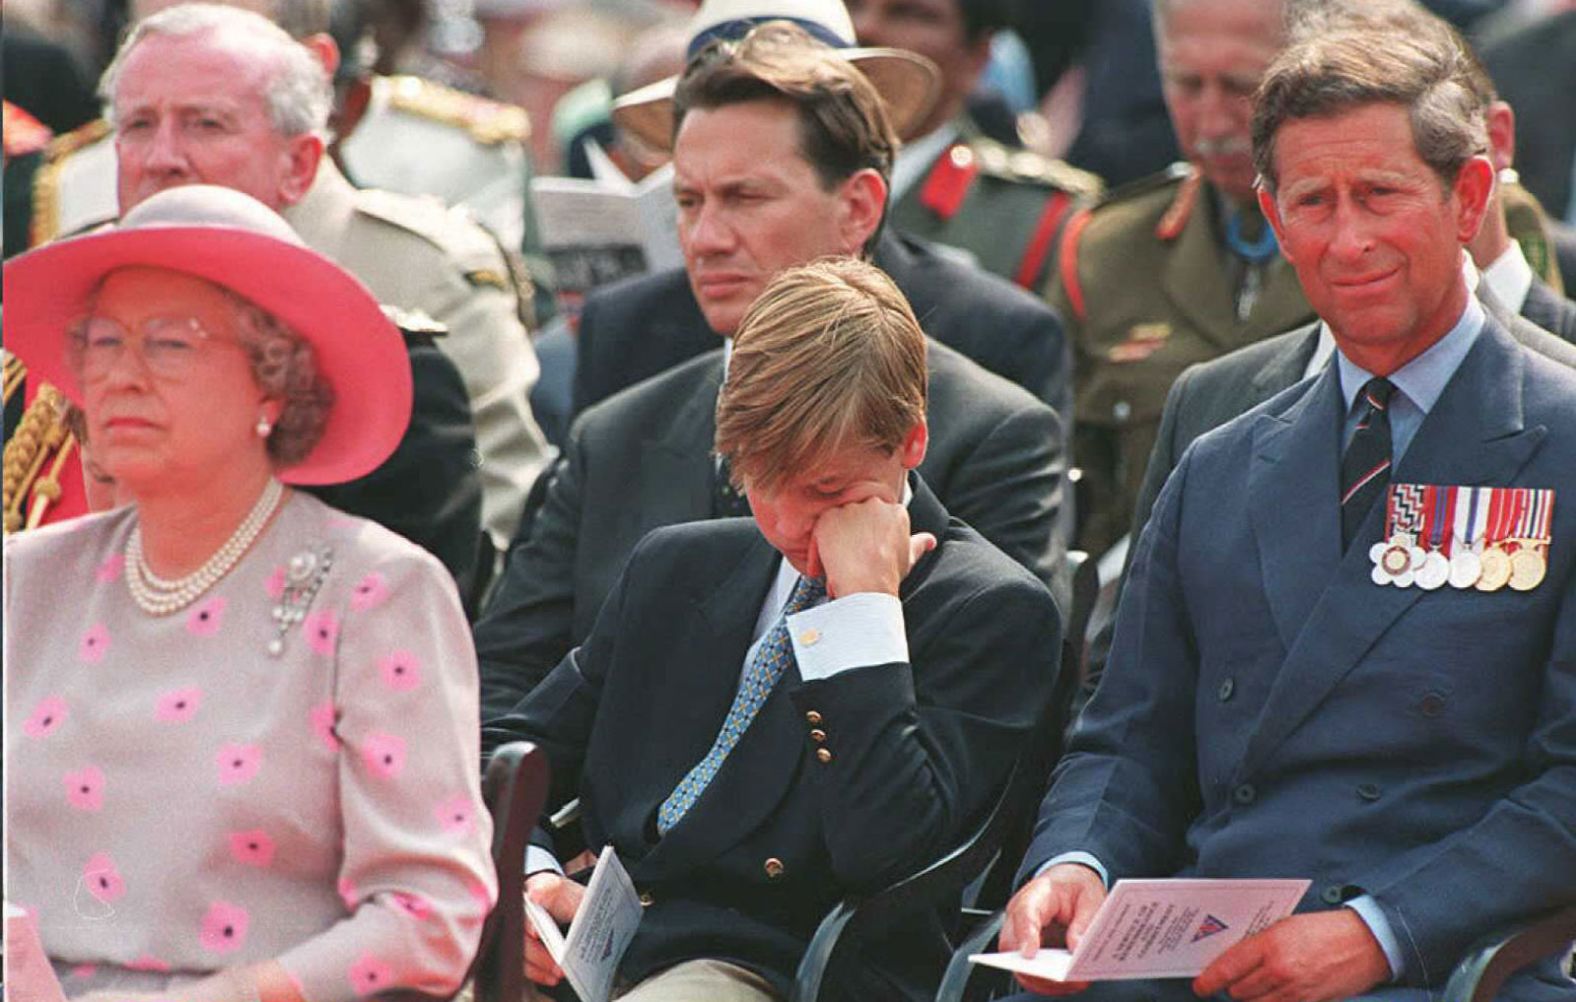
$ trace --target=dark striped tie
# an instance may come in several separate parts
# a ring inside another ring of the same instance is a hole
[[[1341,504],[1343,551],[1349,548],[1375,499],[1382,495],[1389,484],[1392,453],[1391,427],[1388,415],[1388,405],[1395,391],[1394,385],[1387,378],[1375,377],[1364,385],[1354,405],[1358,409],[1359,419],[1354,433],[1343,454],[1341,465]]]

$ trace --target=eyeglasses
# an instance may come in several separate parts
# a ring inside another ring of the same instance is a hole
[[[140,323],[135,334],[116,320],[100,316],[88,316],[72,324],[66,332],[72,360],[85,383],[99,382],[112,372],[130,343],[141,341],[135,351],[151,374],[158,378],[172,381],[184,379],[192,375],[202,355],[212,347],[223,346],[240,347],[238,340],[214,337],[192,316],[153,316]]]

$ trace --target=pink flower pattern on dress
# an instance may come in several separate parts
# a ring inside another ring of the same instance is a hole
[[[93,897],[106,904],[119,899],[125,892],[124,882],[113,861],[106,853],[97,853],[88,860],[83,870],[83,881],[88,891]]]
[[[119,579],[125,566],[125,556],[121,553],[114,553],[108,557],[99,565],[95,576],[97,581],[101,583],[112,583]]]
[[[195,687],[189,687],[172,691],[159,698],[155,711],[155,718],[166,723],[185,723],[193,718],[201,705],[202,693],[200,689]]]
[[[224,598],[215,596],[195,606],[188,615],[186,622],[186,630],[194,636],[210,637],[218,633],[226,603]]]
[[[222,901],[213,902],[203,919],[199,932],[199,941],[204,948],[214,953],[228,953],[238,949],[245,943],[249,922],[249,916],[245,909]]]
[[[467,877],[466,882],[466,889],[471,898],[481,905],[484,913],[491,910],[495,902],[492,892],[484,882],[473,877]]]
[[[337,891],[347,909],[352,911],[356,908],[359,901],[358,889],[352,880],[347,877],[341,877],[337,882]]]
[[[364,612],[379,606],[388,596],[388,589],[386,579],[379,572],[369,572],[355,587],[350,602],[352,609],[358,612]]]
[[[69,973],[70,977],[84,979],[91,978],[97,973],[98,969],[97,965],[92,963],[82,963],[76,965],[70,969]]]
[[[287,569],[282,565],[276,567],[265,581],[265,589],[269,597],[276,601],[283,597],[287,579]]]
[[[37,739],[47,736],[59,728],[68,716],[69,708],[63,699],[57,696],[50,696],[40,701],[23,725],[23,731],[29,737]]]
[[[336,710],[331,701],[326,701],[313,707],[310,712],[310,725],[313,732],[324,745],[332,752],[338,752],[340,742],[334,730],[336,722]]]
[[[370,954],[364,954],[349,967],[348,975],[351,986],[357,995],[363,997],[388,987],[393,979],[393,972],[389,965]]]
[[[141,971],[166,973],[172,970],[167,962],[147,954],[143,954],[126,965],[127,969]]]
[[[84,634],[79,646],[79,656],[81,660],[90,663],[97,663],[101,661],[107,652],[110,642],[110,636],[106,627],[102,624],[96,624]]]
[[[386,684],[395,691],[409,691],[419,686],[421,679],[420,665],[414,654],[400,649],[380,659],[378,663],[379,670]]]
[[[72,806],[82,810],[99,811],[103,805],[104,775],[96,766],[87,766],[80,770],[66,773],[64,779],[68,801]]]
[[[238,862],[247,865],[263,868],[271,864],[275,851],[275,844],[269,835],[261,829],[229,833],[229,846],[232,857]]]
[[[261,750],[255,745],[244,745],[233,743],[227,743],[221,747],[215,758],[218,771],[218,780],[221,786],[244,784],[254,778],[260,768],[262,756]]]
[[[398,776],[405,766],[406,746],[403,739],[394,735],[375,733],[368,736],[362,748],[362,756],[368,767],[373,773],[381,778],[389,779]]]
[[[411,917],[419,920],[423,920],[431,916],[433,910],[426,900],[416,895],[404,892],[392,892],[391,898],[396,907]]]
[[[464,835],[470,832],[475,822],[474,808],[471,798],[464,794],[459,794],[446,799],[437,806],[434,813],[443,829],[453,835]]]
[[[339,628],[338,621],[331,611],[323,611],[308,615],[305,619],[302,628],[310,647],[319,654],[329,656],[334,655]]]

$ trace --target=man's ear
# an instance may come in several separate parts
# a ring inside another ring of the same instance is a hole
[[[1513,166],[1516,152],[1515,115],[1510,104],[1502,100],[1491,103],[1486,115],[1486,123],[1489,140],[1491,163],[1497,172]]]
[[[313,183],[324,152],[324,143],[320,137],[309,133],[289,138],[285,162],[279,184],[279,197],[283,206],[294,205],[303,198]]]
[[[840,230],[844,254],[859,257],[866,243],[879,227],[886,211],[887,184],[875,169],[866,168],[858,171],[842,183],[839,190],[841,206]]]
[[[1280,216],[1278,205],[1273,193],[1265,182],[1261,179],[1256,189],[1256,195],[1262,215],[1271,227],[1279,243],[1282,255],[1289,262],[1293,261],[1287,250],[1287,242],[1285,238],[1283,221]]]
[[[301,40],[302,44],[324,68],[331,81],[340,64],[341,54],[337,44],[328,33],[315,33]]]
[[[1475,156],[1468,160],[1459,171],[1451,192],[1458,202],[1458,238],[1463,245],[1470,243],[1477,235],[1484,219],[1493,195],[1497,172],[1487,156]]]
[[[928,442],[928,430],[926,422],[922,419],[913,426],[905,436],[899,447],[903,468],[908,471],[916,468],[923,460],[927,450]]]

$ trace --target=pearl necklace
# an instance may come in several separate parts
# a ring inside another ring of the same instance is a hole
[[[272,477],[247,516],[219,549],[197,570],[181,578],[168,580],[156,576],[146,564],[139,525],[133,529],[126,546],[126,580],[133,599],[144,612],[156,616],[168,615],[188,606],[227,574],[250,547],[275,511],[284,493],[283,485],[276,479]]]

